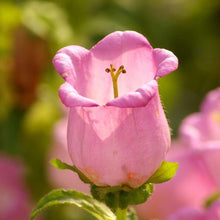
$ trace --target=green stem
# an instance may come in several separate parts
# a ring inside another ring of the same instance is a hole
[[[116,220],[126,220],[127,218],[127,209],[123,209],[117,208],[116,215]]]

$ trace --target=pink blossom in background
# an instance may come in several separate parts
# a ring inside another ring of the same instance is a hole
[[[23,168],[20,162],[4,155],[0,154],[0,219],[3,220],[24,220],[29,219],[30,214],[32,207],[30,203],[30,199],[28,193],[28,191],[25,185],[24,180],[23,174],[22,172]]]
[[[190,146],[194,148],[206,149],[213,148],[220,148],[220,88],[218,88],[208,93],[203,102],[201,106],[201,111],[193,114],[187,117],[183,122],[180,128],[180,137]]]
[[[161,184],[155,184],[155,189],[153,195],[149,198],[147,202],[141,205],[136,207],[139,217],[144,220],[148,220],[152,218],[158,218],[161,220],[165,219],[172,214],[185,207],[191,207],[199,209],[204,205],[206,199],[211,195],[217,191],[217,187],[205,165],[202,159],[200,154],[195,151],[191,150],[184,146],[180,143],[177,142],[172,145],[170,152],[167,155],[167,160],[171,162],[178,162],[179,164],[178,170],[175,176],[169,181],[165,183]]]
[[[79,178],[77,174],[69,170],[61,170],[57,169],[53,166],[50,164],[48,164],[48,174],[49,180],[54,187],[58,188],[71,189],[80,191],[88,194],[89,192],[89,188],[88,184],[84,184]],[[49,153],[49,161],[55,158],[59,158],[62,161],[68,164],[71,164],[71,160],[68,153],[67,142],[67,117],[61,120],[56,124],[54,128],[53,141],[53,145]]]
[[[182,125],[180,128],[180,133],[182,141],[186,143],[187,146],[199,151],[201,151],[201,155],[211,175],[218,185],[220,191],[220,88],[218,88],[208,93],[203,102],[201,106],[201,112],[193,114],[189,116],[184,120]]]
[[[204,210],[200,208],[185,207],[181,209],[180,210],[173,214],[168,218],[165,220],[206,220],[204,219],[205,217],[205,212]],[[213,220],[215,219],[211,219],[209,220]]]
[[[218,200],[212,203],[210,207],[206,208],[199,208],[201,209],[189,207],[185,208],[182,209],[170,216],[167,220],[219,220],[220,218],[220,200]]]
[[[60,87],[59,92],[61,100],[70,110],[68,122],[68,131],[67,136],[69,153],[73,163],[79,169],[96,185],[117,185],[126,184],[133,187],[137,187],[143,184],[154,172],[159,167],[165,156],[170,146],[170,135],[169,128],[160,100],[158,90],[157,78],[168,74],[176,69],[178,65],[178,61],[173,53],[164,49],[153,49],[147,39],[142,35],[132,31],[127,31],[123,32],[115,32],[107,36],[91,49],[90,51],[79,46],[68,46],[58,51],[53,60],[53,63],[58,73],[63,77],[66,82]],[[104,71],[109,67],[111,63],[117,70],[122,64],[127,72],[118,78],[119,91],[119,97],[114,99],[113,95],[112,80],[109,74]]]

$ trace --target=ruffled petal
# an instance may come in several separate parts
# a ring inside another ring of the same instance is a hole
[[[87,107],[92,107],[97,106],[99,105],[92,100],[88,98],[82,96],[78,94],[76,90],[70,84],[66,82],[67,83],[62,84],[59,89],[59,95],[62,102],[65,106],[70,107],[82,106]]]
[[[104,105],[114,99],[113,94],[113,89],[112,80],[110,74],[105,72],[105,69],[109,67],[112,63],[116,71],[122,64],[127,72],[119,76],[118,83],[119,97],[136,90],[152,80],[159,76],[165,75],[177,68],[178,62],[176,57],[171,52],[161,49],[157,49],[153,50],[147,39],[142,35],[133,31],[129,31],[121,32],[117,31],[107,36],[97,44],[89,51],[83,47],[77,46],[68,46],[58,51],[53,60],[53,63],[58,73],[64,78],[66,82],[70,83],[77,92],[80,95],[93,100],[100,105]]]
[[[57,72],[62,76],[64,80],[72,85],[77,92],[81,95],[86,96],[85,89],[86,91],[88,80],[86,80],[86,75],[85,73],[87,72],[85,68],[86,64],[88,64],[89,51],[83,47],[72,45],[73,46],[68,46],[63,48],[58,51],[54,57],[52,62]]]
[[[144,85],[140,88],[133,92],[128,93],[118,98],[114,99],[106,104],[106,106],[113,106],[123,108],[124,108],[145,107],[158,90],[158,84],[156,80],[153,80],[148,83]]]
[[[177,69],[178,65],[178,60],[177,58],[172,52],[165,49],[159,49],[157,48],[153,50],[153,53],[154,59],[156,66],[157,70],[156,71],[156,75],[157,77],[161,77],[168,74],[173,71]]]

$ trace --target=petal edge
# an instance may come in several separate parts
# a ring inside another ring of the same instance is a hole
[[[108,106],[113,106],[122,108],[126,108],[143,107],[147,105],[147,104],[155,94],[158,90],[158,84],[156,80],[151,80],[151,81],[145,84],[134,92],[130,92],[122,96],[112,100],[105,105]]]
[[[67,107],[74,107],[78,106],[85,107],[92,107],[99,106],[98,104],[91,99],[84,97],[78,94],[76,90],[70,84],[66,82],[67,83],[62,84],[59,89],[59,96],[63,104]]]
[[[153,50],[153,53],[154,59],[156,66],[157,69],[156,73],[156,77],[161,77],[168,74],[177,69],[178,65],[178,60],[177,58],[172,52],[165,49],[161,49],[157,48]]]

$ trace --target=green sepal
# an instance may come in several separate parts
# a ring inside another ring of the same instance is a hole
[[[60,205],[67,204],[74,205],[78,207],[82,208],[87,211],[93,215],[98,219],[103,220],[115,220],[116,218],[115,214],[104,204],[94,199],[90,196],[77,191],[69,190],[59,190],[61,189],[52,191],[41,199],[38,203],[36,208],[32,211],[31,216],[31,220],[33,220],[38,213],[47,208],[56,205]]]
[[[145,183],[147,184],[144,184],[140,187],[136,188],[122,187],[118,186],[110,187],[101,187],[93,185],[91,187],[91,193],[94,198],[100,201],[105,203],[108,206],[114,211],[118,208],[124,209],[128,207],[130,205],[135,205],[140,204],[146,201],[151,195],[153,191],[153,184],[149,183]]]
[[[176,173],[178,167],[178,163],[174,162],[171,162],[163,161],[161,165],[155,172],[147,181],[149,183],[162,183],[168,181],[174,177]]]
[[[123,208],[127,208],[130,205],[137,205],[145,202],[151,195],[153,193],[154,187],[152,183],[146,183],[141,186],[142,187],[137,188],[133,188],[132,190],[128,192],[124,191],[120,191],[119,202],[120,200],[120,208],[125,209]]]
[[[76,168],[77,167],[73,165],[73,166],[67,164],[58,159],[52,159],[50,162],[55,168],[63,170],[66,169],[68,169],[72,171],[77,173],[79,177],[84,183],[88,184],[92,184],[92,183],[80,170]]]

